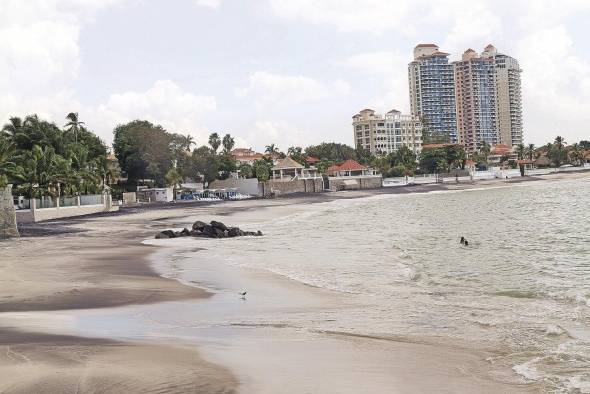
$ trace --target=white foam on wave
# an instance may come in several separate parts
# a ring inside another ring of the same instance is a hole
[[[566,386],[568,392],[586,394],[590,394],[590,380],[581,376],[575,376],[568,379]]]
[[[540,357],[536,357],[526,362],[512,367],[513,371],[527,380],[536,381],[542,378],[542,375],[534,365],[542,359]]]

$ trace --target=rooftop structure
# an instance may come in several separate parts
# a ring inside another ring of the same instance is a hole
[[[318,178],[318,172],[317,168],[313,167],[306,168],[302,165],[296,161],[289,157],[278,160],[276,164],[272,168],[272,178],[275,180],[292,180],[310,178]]]
[[[414,49],[414,60],[408,64],[408,72],[411,114],[420,117],[423,123],[425,131],[439,139],[443,139],[450,142],[456,142],[457,138],[455,99],[455,85],[453,68],[448,59],[449,54],[439,51],[439,47],[434,44],[419,44]]]

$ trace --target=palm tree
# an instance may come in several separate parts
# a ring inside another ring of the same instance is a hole
[[[561,136],[557,136],[555,139],[553,144],[547,144],[548,150],[548,155],[553,161],[556,167],[559,167],[567,158],[567,154],[564,148],[566,144],[565,140]]]
[[[531,143],[532,144],[529,144],[527,148],[527,152],[529,159],[530,160],[532,161],[534,157],[535,153],[535,145]]]
[[[557,136],[554,141],[554,145],[559,149],[561,149],[567,144],[562,136]]]
[[[190,152],[191,149],[190,149],[192,145],[196,145],[196,144],[193,138],[190,134],[187,134],[183,139],[183,146],[186,150]]]
[[[10,118],[9,119],[9,123],[6,123],[2,128],[2,132],[8,137],[14,140],[16,135],[22,132],[23,122],[21,118],[19,117],[12,117]]]
[[[19,168],[14,160],[15,146],[12,142],[7,139],[0,136],[0,188],[6,187],[8,183],[8,176],[15,176],[19,175]]]
[[[584,164],[585,158],[585,150],[580,144],[576,143],[575,143],[571,145],[571,149],[569,153],[570,159],[571,162],[578,166],[580,166]]]
[[[182,186],[183,178],[176,168],[172,167],[174,168],[169,169],[165,176],[166,184],[173,187],[173,190],[177,188]]]
[[[211,133],[209,137],[208,142],[212,149],[213,153],[217,153],[217,151],[219,147],[221,144],[221,140],[218,134],[216,133]]]
[[[525,157],[526,148],[525,148],[524,144],[521,143],[517,145],[516,152],[518,156],[518,159],[521,160]]]
[[[79,131],[82,125],[84,125],[84,122],[79,121],[78,114],[78,113],[71,112],[65,117],[70,121],[63,127],[67,127],[69,132],[73,133],[74,137],[74,141],[77,142],[78,134]]]
[[[265,149],[265,153],[266,153],[271,156],[279,154],[279,148],[273,143],[271,144],[266,146]]]
[[[223,138],[222,142],[223,148],[223,152],[226,154],[230,154],[235,144],[234,138],[229,134],[226,134]]]
[[[489,155],[491,151],[491,147],[489,143],[487,141],[483,140],[482,139],[481,144],[479,150],[480,154],[483,156],[486,163]]]

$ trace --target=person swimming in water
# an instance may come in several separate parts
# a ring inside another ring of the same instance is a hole
[[[469,244],[467,240],[464,241],[464,246],[468,246]]]
[[[464,237],[462,235],[460,239],[460,244],[465,244],[466,241]]]

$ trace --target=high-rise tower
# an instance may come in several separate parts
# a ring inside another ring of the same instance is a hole
[[[411,111],[412,115],[419,116],[424,125],[425,138],[434,139],[438,142],[457,142],[457,129],[456,118],[454,73],[453,68],[448,59],[449,54],[439,51],[439,47],[434,44],[418,44],[414,50],[414,60],[408,65],[408,71]]]

